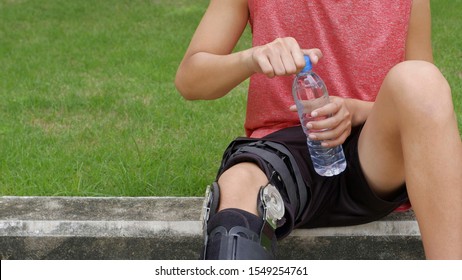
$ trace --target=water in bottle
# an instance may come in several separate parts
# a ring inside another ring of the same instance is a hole
[[[310,112],[325,105],[329,102],[328,92],[324,82],[317,74],[312,71],[312,66],[309,57],[305,55],[305,60],[306,64],[304,68],[296,77],[293,84],[292,90],[298,113],[303,130],[307,136],[307,141],[308,148],[313,164],[315,171],[322,176],[334,176],[344,171],[346,167],[346,162],[343,150],[341,145],[327,148],[322,146],[321,141],[311,140],[307,135],[311,132],[317,132],[313,130],[308,131],[306,126],[309,121],[320,120],[327,117],[312,117]]]

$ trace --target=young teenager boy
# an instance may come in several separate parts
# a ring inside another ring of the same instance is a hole
[[[245,128],[247,136],[232,143],[226,152],[207,205],[204,259],[257,259],[272,258],[277,239],[286,236],[294,228],[351,225],[369,222],[381,218],[409,199],[418,220],[426,256],[430,259],[462,259],[462,147],[448,83],[432,61],[430,0],[351,0],[347,1],[329,0],[262,1],[258,0],[211,0],[179,67],[175,83],[182,96],[188,100],[221,98],[250,76]],[[322,120],[308,122],[309,138],[321,141],[325,147],[343,145],[347,161],[347,169],[335,177],[321,177],[314,172],[291,94],[293,76],[304,67],[304,54],[309,56],[318,74],[325,80],[331,96],[331,103],[315,111],[313,115],[329,117]],[[252,29],[252,47],[243,51],[232,52],[248,22]]]

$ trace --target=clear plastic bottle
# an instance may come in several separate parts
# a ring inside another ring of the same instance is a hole
[[[307,142],[309,153],[311,157],[315,171],[322,176],[334,176],[344,171],[346,167],[346,162],[343,150],[341,145],[327,148],[322,146],[320,141],[311,140],[308,136],[309,132],[314,132],[314,130],[308,131],[306,126],[309,121],[316,120],[320,120],[327,117],[312,117],[310,112],[325,105],[329,102],[328,92],[324,82],[317,74],[312,71],[312,66],[309,57],[305,56],[306,65],[302,71],[295,78],[292,88],[293,96],[296,104],[299,117],[304,131],[307,136]]]

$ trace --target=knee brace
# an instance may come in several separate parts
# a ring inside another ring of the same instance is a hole
[[[259,194],[257,202],[261,221],[259,228],[257,229],[240,225],[233,225],[226,227],[218,223],[209,228],[208,223],[217,213],[219,202],[220,190],[217,183],[213,183],[207,190],[206,197],[204,201],[202,220],[203,222],[204,248],[202,254],[202,259],[208,259],[212,258],[230,260],[259,259],[273,259],[276,242],[275,231],[279,222],[284,215],[284,202],[279,192],[273,185],[269,184],[261,188]],[[231,213],[236,212],[239,217],[238,211],[246,212],[238,209],[227,209],[219,212],[226,215],[225,210]],[[248,215],[253,216],[249,212]]]
[[[228,147],[224,153],[217,179],[227,169],[237,163],[257,158],[261,162],[260,166],[265,172],[271,184],[277,188],[282,195],[284,199],[290,206],[294,215],[294,221],[299,221],[310,199],[310,194],[301,174],[301,172],[295,159],[292,154],[285,145],[277,142],[247,138],[236,138]]]
[[[309,200],[309,194],[295,159],[287,148],[282,144],[270,141],[246,138],[238,138],[229,145],[224,154],[217,178],[227,169],[235,164],[257,158],[269,179],[269,184],[260,189],[257,203],[260,214],[260,227],[253,231],[245,227],[239,226],[224,228],[226,227],[212,225],[215,228],[209,228],[208,223],[212,217],[216,216],[219,203],[220,190],[217,183],[213,183],[208,189],[203,209],[204,249],[202,253],[203,258],[209,258],[207,250],[208,245],[212,243],[219,247],[218,259],[273,259],[276,240],[275,230],[282,221],[286,207],[285,202],[289,204],[294,216],[290,222],[293,223],[300,218]],[[278,237],[286,235],[290,232],[291,227],[288,231],[279,232]],[[215,238],[221,242],[214,242]]]

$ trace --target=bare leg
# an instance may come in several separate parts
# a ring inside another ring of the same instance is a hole
[[[268,183],[268,179],[264,172],[255,164],[251,163],[240,163],[225,171],[220,177],[218,181],[220,186],[221,198],[219,210],[222,210],[228,208],[238,208],[249,212],[258,216],[257,205],[257,198],[260,188]]]
[[[400,64],[393,68],[385,79],[372,111],[365,125],[359,140],[359,154],[362,166],[368,181],[377,194],[385,198],[394,193],[405,180],[409,196],[418,220],[426,256],[430,259],[462,259],[462,146],[453,109],[450,89],[445,79],[436,67],[429,63],[418,61],[409,61]]]

